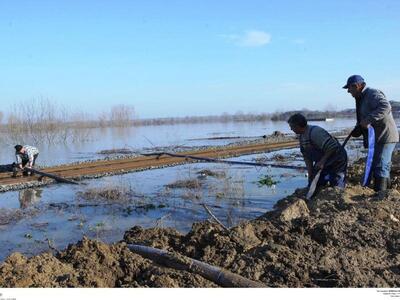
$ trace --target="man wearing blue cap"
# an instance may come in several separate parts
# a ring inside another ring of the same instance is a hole
[[[396,124],[393,117],[390,104],[383,92],[379,90],[367,87],[363,78],[359,75],[353,75],[348,78],[346,85],[342,87],[355,98],[357,123],[353,131],[352,136],[357,137],[363,135],[364,147],[368,148],[368,125],[371,125],[375,131],[375,150],[372,164],[372,168],[374,179],[374,190],[377,191],[385,190],[390,187],[390,174],[392,154],[397,142],[399,141],[399,135]]]

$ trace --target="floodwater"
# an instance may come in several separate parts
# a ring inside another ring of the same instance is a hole
[[[4,260],[11,253],[17,251],[27,255],[33,255],[47,250],[51,247],[62,249],[68,245],[81,239],[84,235],[107,242],[114,242],[122,239],[124,231],[136,225],[147,227],[159,226],[175,228],[183,233],[189,230],[194,222],[204,221],[210,218],[202,204],[206,204],[219,220],[227,226],[232,226],[243,220],[255,218],[271,209],[276,201],[292,193],[295,189],[306,185],[307,179],[304,172],[288,169],[276,169],[204,163],[197,163],[89,180],[78,186],[59,184],[46,187],[4,193],[0,194],[0,260]],[[82,160],[103,158],[95,152],[109,149],[131,147],[140,151],[147,147],[180,145],[197,146],[228,143],[233,140],[203,140],[199,139],[222,136],[256,136],[271,133],[276,130],[283,132],[289,132],[287,124],[283,122],[267,122],[265,123],[241,123],[156,126],[124,129],[122,133],[112,129],[94,132],[93,139],[85,144],[73,145],[59,145],[43,149],[38,163],[48,165]],[[278,153],[288,160],[278,161],[282,164],[303,165],[298,149],[291,149],[262,154],[242,156],[234,159],[242,161],[274,161]],[[353,119],[340,122],[317,123],[331,131],[350,127],[354,124]],[[196,183],[195,187],[171,188],[166,185],[190,179]],[[274,182],[269,186],[257,184],[265,175]],[[216,172],[216,176],[208,176],[204,169]],[[9,155],[1,152],[3,162]],[[101,132],[101,138],[94,135]],[[112,192],[117,193],[114,198]]]
[[[272,122],[271,120],[266,122],[205,123],[195,124],[184,124],[119,128],[90,129],[85,131],[85,141],[75,143],[44,145],[33,145],[38,147],[40,151],[38,164],[47,166],[96,159],[104,158],[104,155],[96,154],[100,151],[105,150],[127,148],[139,152],[146,148],[176,146],[191,147],[202,146],[221,145],[237,141],[238,139],[207,140],[207,138],[224,137],[254,137],[271,134],[275,131],[279,131],[285,133],[291,133],[287,123],[283,121]],[[14,144],[18,143],[23,144],[33,144],[27,139],[26,141],[10,142],[6,143],[0,139],[0,164],[8,164],[15,161],[14,150]],[[335,119],[334,121],[328,122],[309,122],[323,127],[329,131],[339,130],[352,127],[356,122],[352,119]]]

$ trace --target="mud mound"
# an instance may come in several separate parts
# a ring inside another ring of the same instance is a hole
[[[173,250],[187,256],[219,266],[253,280],[260,280],[269,286],[282,287],[396,287],[400,285],[400,274],[397,255],[400,249],[399,221],[400,217],[400,193],[395,190],[375,194],[371,189],[357,186],[351,186],[344,191],[334,188],[327,188],[309,202],[304,201],[305,190],[298,190],[292,195],[278,202],[274,210],[253,221],[243,223],[227,232],[222,230],[219,226],[209,223],[195,223],[189,233],[185,236],[173,235],[168,231],[155,235],[154,229],[138,230],[139,234],[131,234],[128,242],[139,243],[148,237],[154,245]],[[170,237],[169,242],[164,239]]]
[[[198,275],[157,266],[150,261],[132,253],[124,243],[112,245],[107,245],[100,242],[84,239],[75,245],[70,245],[68,249],[54,256],[50,253],[45,253],[28,259],[19,253],[14,253],[0,266],[0,286],[5,287],[147,287],[212,287],[216,285]]]
[[[177,247],[181,242],[183,235],[174,229],[170,228],[156,228],[144,229],[140,226],[136,226],[124,233],[124,242],[135,244],[139,244],[160,249],[169,251]]]

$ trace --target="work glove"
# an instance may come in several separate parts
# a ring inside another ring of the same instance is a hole
[[[356,138],[361,136],[362,134],[362,129],[360,125],[356,125],[352,132],[352,137],[356,137]]]

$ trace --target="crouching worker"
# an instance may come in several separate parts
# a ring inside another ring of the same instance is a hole
[[[35,166],[35,163],[39,153],[38,149],[32,146],[25,145],[25,146],[20,145],[16,145],[15,147],[16,153],[16,160],[18,168],[23,171],[23,175],[26,176],[33,175],[30,171],[25,169],[25,167],[31,168]]]
[[[327,186],[328,182],[331,186],[345,187],[346,174],[347,168],[347,153],[340,143],[324,129],[318,126],[308,125],[307,120],[303,115],[298,113],[291,116],[288,121],[290,127],[293,132],[299,135],[300,147],[308,172],[308,185],[309,187],[314,177],[319,170],[321,170],[320,178],[317,184],[317,187]]]

